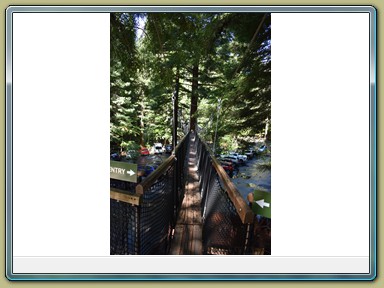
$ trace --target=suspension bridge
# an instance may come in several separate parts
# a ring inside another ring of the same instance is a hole
[[[260,223],[227,174],[212,154],[209,148],[195,132],[189,132],[176,147],[173,154],[145,179],[140,183],[122,183],[121,187],[111,187],[110,196],[110,255],[204,255],[209,254],[218,255],[270,254],[270,221]]]

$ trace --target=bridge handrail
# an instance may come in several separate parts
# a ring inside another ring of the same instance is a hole
[[[175,157],[176,156],[172,155],[169,157],[156,169],[146,178],[140,183],[136,185],[136,193],[140,195],[141,195],[150,187],[151,187],[154,182],[156,182],[159,177],[166,172],[167,169],[172,165],[175,160]]]
[[[176,147],[173,154],[176,154],[180,148],[183,142],[184,143],[186,140],[188,136],[189,138],[190,133],[187,133],[182,139],[178,145]]]
[[[152,186],[152,185],[161,175],[165,173],[170,166],[173,165],[174,161],[177,160],[175,154],[176,154],[183,143],[187,138],[189,134],[186,134],[174,150],[174,153],[169,157],[153,172],[145,179],[140,183],[136,186],[136,193],[142,195],[148,188]]]
[[[226,189],[227,193],[229,197],[233,203],[240,218],[243,224],[252,224],[254,221],[254,216],[255,216],[253,212],[247,204],[244,199],[223,168],[218,162],[209,146],[199,137],[201,142],[209,153],[212,161],[212,164],[216,171],[219,177]]]

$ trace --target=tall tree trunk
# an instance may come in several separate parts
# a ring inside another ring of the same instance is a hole
[[[143,147],[145,146],[144,135],[144,112],[145,106],[143,100],[142,100],[140,104],[141,109],[140,114],[140,146]]]
[[[197,121],[197,113],[198,95],[197,91],[198,87],[198,64],[193,65],[192,76],[192,89],[191,98],[190,117],[190,130],[192,130],[196,131]]]

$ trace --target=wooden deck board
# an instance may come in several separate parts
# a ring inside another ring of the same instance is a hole
[[[202,226],[200,225],[193,225],[193,238],[191,242],[191,254],[196,255],[201,255],[202,253],[202,241],[201,237],[202,233]]]
[[[196,152],[194,140],[191,140],[189,150],[189,168],[185,194],[175,229],[174,238],[171,245],[170,254],[173,255],[202,255],[202,231],[201,206],[201,198],[199,190],[199,180],[196,163]]]
[[[179,255],[180,253],[180,249],[183,238],[184,225],[176,225],[175,230],[175,232],[172,245],[171,246],[170,253],[168,254],[173,255]]]

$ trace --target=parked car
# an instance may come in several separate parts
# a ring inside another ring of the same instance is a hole
[[[140,155],[144,156],[148,156],[150,154],[148,149],[144,147],[140,148],[139,151]]]
[[[173,147],[173,145],[169,144],[165,146],[165,152],[169,154],[172,153]]]
[[[120,155],[118,154],[120,153],[112,153],[110,156],[110,160],[116,161],[120,161],[121,159]]]
[[[224,162],[228,164],[226,165],[231,165],[233,167],[233,171],[237,171],[238,173],[239,169],[239,164],[232,158],[231,158],[227,157],[229,158],[224,158],[220,160],[220,162]]]
[[[239,165],[242,164],[244,164],[245,161],[244,160],[242,157],[238,157],[237,155],[233,154],[230,154],[226,155],[221,155],[220,159],[225,159],[225,161],[230,160],[235,163]],[[233,151],[232,153],[234,153]]]
[[[264,152],[266,149],[267,148],[266,145],[262,145],[259,149],[258,147],[258,152]]]
[[[229,155],[231,156],[233,156],[237,157],[240,161],[241,163],[241,161],[244,162],[248,159],[246,155],[244,155],[234,152],[230,152]]]
[[[154,153],[157,154],[162,154],[164,151],[163,147],[161,143],[155,143],[154,146]]]
[[[221,161],[219,162],[224,169],[224,170],[229,171],[234,171],[235,169],[235,164],[229,161]]]
[[[246,155],[248,159],[252,159],[254,156],[255,155],[254,150],[253,150],[249,149],[251,150],[246,150],[244,154]]]
[[[258,155],[263,154],[261,153],[266,152],[267,148],[267,147],[264,143],[262,146],[258,147],[256,147],[255,154]]]
[[[152,163],[153,164],[138,165],[138,175],[140,175],[142,177],[146,177],[150,175],[150,174],[156,170],[159,165]]]
[[[126,154],[125,158],[128,159],[132,160],[137,159],[140,154],[138,151],[132,150],[128,150],[126,153]]]
[[[237,157],[226,155],[220,157],[220,161],[230,162],[233,163],[234,167],[237,167],[240,163],[239,159]]]
[[[221,161],[220,162],[220,163],[223,168],[231,178],[233,175],[234,169],[235,171],[233,164],[231,162]]]
[[[157,166],[155,165],[146,165],[145,168],[145,177],[150,175],[152,172],[156,170]]]
[[[163,160],[161,156],[154,154],[156,155],[151,155],[147,157],[146,156],[146,161],[144,162],[148,165],[153,165],[160,166],[162,164]]]

